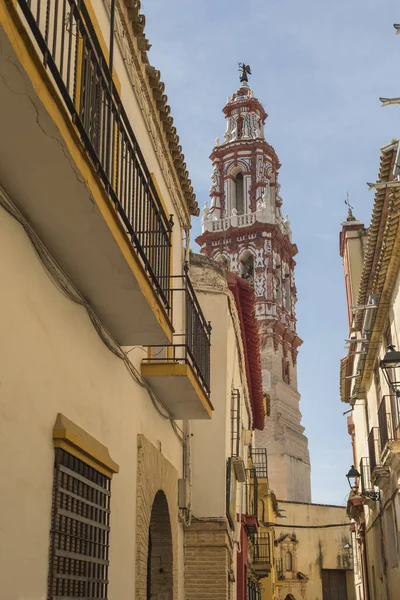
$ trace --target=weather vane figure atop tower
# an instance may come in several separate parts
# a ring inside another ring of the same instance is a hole
[[[244,82],[248,83],[248,75],[252,73],[251,72],[250,65],[246,65],[245,63],[239,63],[240,78],[240,82]]]
[[[348,216],[347,220],[355,220],[355,217],[353,216],[353,212],[352,212],[354,208],[350,203],[349,197],[349,193],[347,192],[346,196],[346,200],[344,202],[345,204],[348,208]]]

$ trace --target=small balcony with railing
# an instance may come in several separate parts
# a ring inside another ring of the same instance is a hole
[[[378,410],[378,416],[380,435],[382,464],[385,465],[388,461],[392,460],[394,456],[400,453],[400,399],[398,395],[392,394],[394,395],[385,395],[383,397]]]
[[[260,584],[256,580],[249,578],[247,582],[247,593],[246,600],[262,600],[262,588]]]
[[[250,552],[251,556],[252,568],[258,579],[261,579],[268,576],[272,569],[272,565],[270,539],[270,534],[266,532],[261,532],[257,534],[254,534],[251,538]]]
[[[237,481],[243,484],[246,480],[246,467],[244,457],[244,441],[243,437],[252,432],[243,430],[242,426],[241,403],[241,397],[240,390],[236,388],[231,390],[231,455]]]
[[[253,466],[252,468],[246,469],[246,480],[244,484],[245,504],[245,514],[242,516],[247,533],[250,535],[259,533],[258,508],[258,480],[256,470]]]
[[[258,480],[262,479],[266,479],[268,476],[268,465],[267,448],[252,448],[252,459],[253,467],[255,468],[257,477]]]
[[[3,80],[9,83],[2,88],[0,163],[0,181],[13,202],[58,263],[120,345],[169,344],[172,338],[171,263],[172,223],[145,159],[118,90],[119,84],[112,68],[112,61],[98,27],[92,19],[85,0],[17,0],[4,3],[3,10],[9,17],[0,24],[1,68]]]
[[[370,465],[371,475],[371,479],[373,479],[373,473],[377,466],[380,466],[380,457],[381,451],[380,434],[379,427],[373,427],[370,431],[368,438],[368,448]]]
[[[210,419],[213,408],[210,399],[210,366],[211,324],[205,319],[189,277],[187,264],[182,277],[172,277],[175,284],[172,293],[174,306],[178,305],[181,310],[173,310],[178,314],[182,314],[183,320],[183,328],[176,326],[176,331],[173,336],[173,343],[166,346],[149,346],[148,355],[142,362],[141,367],[142,376],[149,384],[174,419]]]
[[[285,579],[285,576],[283,566],[283,560],[282,558],[278,558],[275,560],[275,564],[276,576],[277,581],[281,581]]]
[[[369,493],[374,491],[374,487],[371,481],[371,474],[370,461],[369,457],[363,457],[360,461],[359,467],[360,477],[360,481],[356,483],[358,483],[360,487],[361,491],[361,495],[369,494]]]

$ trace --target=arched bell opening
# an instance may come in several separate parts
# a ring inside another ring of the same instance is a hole
[[[239,274],[242,278],[247,280],[250,284],[254,286],[254,256],[248,249],[240,256],[239,269]]]

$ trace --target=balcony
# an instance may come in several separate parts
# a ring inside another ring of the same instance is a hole
[[[262,588],[258,582],[249,578],[247,582],[247,600],[262,600]]]
[[[172,223],[164,208],[115,85],[109,66],[84,1],[69,0],[49,2],[38,0],[18,0],[2,4],[0,12],[0,69],[2,73],[1,95],[0,129],[3,135],[0,150],[0,183],[73,283],[89,303],[109,331],[121,345],[169,344],[172,338],[170,285]]]
[[[283,567],[283,561],[281,558],[277,558],[279,559],[276,559],[276,579],[279,581],[281,581],[285,579],[285,577]]]
[[[258,579],[268,576],[272,569],[270,539],[269,533],[259,533],[252,536],[251,556],[253,569]]]
[[[231,455],[235,472],[235,475],[238,482],[243,483],[246,481],[246,469],[242,453],[242,432],[241,409],[241,398],[239,389],[233,389],[231,392]]]
[[[383,463],[394,458],[394,456],[400,453],[400,398],[395,395],[385,395],[382,399],[378,412],[378,417],[380,433],[382,460]]]
[[[211,325],[206,322],[188,275],[187,265],[183,276],[173,278],[175,282],[179,280],[183,286],[173,288],[174,303],[184,299],[181,303],[185,322],[183,333],[174,334],[172,344],[167,346],[153,346],[149,348],[148,357],[142,362],[141,371],[143,377],[155,391],[161,401],[174,419],[210,419],[213,408],[210,399],[210,347]]]
[[[252,448],[252,457],[253,467],[255,468],[257,477],[259,479],[268,478],[268,471],[267,450],[264,448]]]
[[[366,492],[370,492],[375,491],[371,481],[371,476],[370,461],[369,457],[363,457],[360,461],[359,470],[361,477],[360,476],[361,491],[361,495],[365,495]]]
[[[239,228],[248,227],[257,223],[270,223],[278,225],[283,235],[289,235],[291,238],[291,227],[289,221],[275,214],[268,202],[259,199],[255,211],[242,214],[238,213],[237,209],[233,208],[230,215],[221,218],[215,217],[215,211],[211,210],[206,207],[203,211],[202,222],[202,233],[209,232],[224,232],[231,228]]]
[[[380,466],[380,449],[381,447],[380,442],[379,427],[373,427],[370,431],[368,438],[368,444],[369,456],[371,475],[371,479],[373,480],[374,469],[375,470],[377,466]]]
[[[249,535],[257,534],[259,530],[258,511],[258,482],[256,470],[254,467],[246,470],[247,477],[244,485],[245,497],[245,514],[243,518],[246,530]]]

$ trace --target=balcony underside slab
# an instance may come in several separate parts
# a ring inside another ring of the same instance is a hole
[[[151,363],[143,362],[141,366],[141,373],[144,378],[154,390],[173,418],[178,420],[189,419],[210,419],[213,408],[209,399],[199,382],[191,367],[186,364],[167,362],[155,362]]]
[[[2,142],[0,146],[0,184],[27,220],[66,274],[91,306],[109,331],[121,345],[136,345],[167,344],[171,341],[172,329],[166,313],[154,290],[114,208],[82,145],[62,102],[29,42],[23,39],[11,19],[7,18],[7,10],[3,3],[0,7],[0,129]]]

